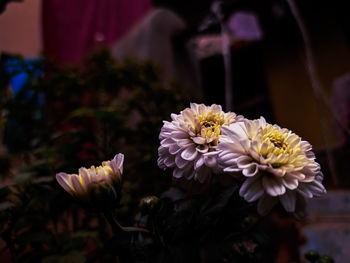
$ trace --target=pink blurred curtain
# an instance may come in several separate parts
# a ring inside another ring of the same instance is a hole
[[[43,49],[44,54],[48,56],[56,59],[65,64],[77,64],[83,56],[97,47],[103,45],[109,45],[114,43],[124,35],[152,6],[152,0],[43,0],[42,5]]]

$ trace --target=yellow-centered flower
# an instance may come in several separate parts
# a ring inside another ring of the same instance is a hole
[[[216,154],[216,150],[221,132],[221,127],[229,125],[243,119],[243,117],[231,112],[227,113],[223,112],[220,105],[216,105],[206,106],[202,104],[191,103],[190,107],[182,111],[178,115],[174,114],[171,115],[172,121],[170,122],[165,121],[159,136],[160,142],[158,164],[163,169],[175,167],[173,174],[174,178],[179,178],[183,177],[196,180],[203,182],[210,179],[212,172],[217,171]]]
[[[315,160],[315,156],[309,143],[287,129],[283,129],[276,125],[267,124],[263,117],[257,120],[247,120],[222,128],[223,135],[220,138],[218,160],[220,168],[225,172],[234,173],[241,172],[245,178],[240,191],[240,195],[250,202],[260,199],[258,205],[258,209],[261,214],[266,214],[279,199],[287,212],[294,212],[296,209],[296,200],[301,196],[308,198],[324,194],[326,191],[322,184],[323,175],[320,170],[320,166]]]
[[[84,202],[85,206],[89,202],[95,203],[98,202],[105,203],[114,202],[120,198],[120,192],[123,170],[124,154],[118,154],[110,161],[104,161],[101,166],[92,166],[88,168],[81,167],[78,174],[68,174],[63,172],[56,174],[56,178],[59,184],[69,193],[80,201]]]

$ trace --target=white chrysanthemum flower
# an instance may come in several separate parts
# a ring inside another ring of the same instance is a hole
[[[110,161],[104,161],[101,166],[96,167],[92,166],[88,169],[83,167],[79,169],[79,174],[68,174],[63,172],[56,174],[56,178],[59,184],[69,193],[74,197],[86,204],[90,202],[102,201],[103,203],[114,202],[120,198],[120,194],[117,192],[120,190],[122,178],[124,155],[119,153]],[[105,198],[105,200],[101,199]]]
[[[171,168],[175,168],[172,175],[176,178],[186,177],[188,180],[193,179],[202,182],[210,179],[212,172],[216,170],[217,165],[215,152],[218,144],[218,140],[221,134],[221,127],[232,124],[244,118],[231,112],[224,113],[220,105],[216,105],[206,106],[202,104],[191,103],[189,107],[177,114],[171,114],[172,122],[165,121],[159,136],[160,141],[158,164],[161,169]]]
[[[260,214],[267,214],[271,209],[279,200],[287,212],[294,212],[296,209],[297,194],[307,198],[323,195],[326,191],[322,183],[323,176],[320,170],[320,166],[315,160],[315,156],[312,151],[312,146],[306,141],[302,141],[300,137],[288,130],[280,128],[279,126],[266,123],[265,119],[262,117],[257,120],[248,120],[230,125],[229,127],[222,127],[222,134],[218,148],[219,152],[218,157],[218,162],[220,167],[225,172],[242,172],[245,179],[240,189],[240,194],[246,201],[251,202],[260,199],[258,205],[258,210]]]

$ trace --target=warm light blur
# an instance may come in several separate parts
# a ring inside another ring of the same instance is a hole
[[[41,9],[41,0],[30,0],[32,1],[14,2],[8,3],[6,10],[0,16],[0,53],[5,52],[15,54],[20,54],[26,57],[32,57],[36,56],[40,53],[42,45],[41,44],[41,27],[40,23]]]

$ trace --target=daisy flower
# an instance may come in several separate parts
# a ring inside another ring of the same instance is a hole
[[[287,129],[274,125],[268,124],[263,117],[257,120],[248,120],[223,127],[218,148],[219,152],[218,157],[218,163],[222,170],[229,173],[236,172],[241,172],[245,179],[240,189],[240,194],[246,201],[251,202],[258,200],[258,212],[263,215],[268,213],[275,204],[280,201],[287,212],[296,212],[296,200],[301,196],[307,198],[323,195],[326,191],[322,183],[323,176],[320,170],[320,166],[315,160],[315,156],[312,151],[312,147],[309,142],[302,140],[299,136]]]
[[[212,174],[217,168],[216,155],[216,151],[221,133],[221,127],[229,125],[243,119],[243,117],[231,112],[226,113],[222,111],[221,106],[214,104],[210,106],[206,106],[202,104],[191,103],[189,107],[177,114],[171,114],[172,122],[165,121],[159,136],[160,144],[158,151],[159,156],[158,161],[158,166],[163,169],[170,168],[174,168],[173,177],[178,178],[184,177],[189,180],[193,179],[202,183],[210,179]]]

